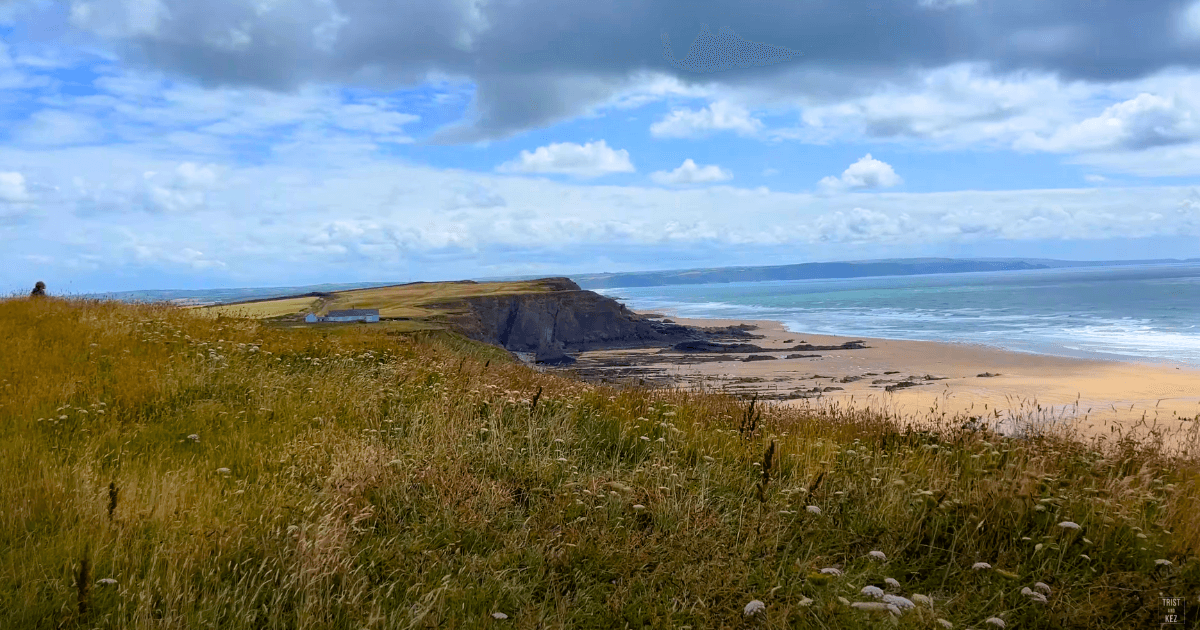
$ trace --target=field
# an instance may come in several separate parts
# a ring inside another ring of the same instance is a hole
[[[364,326],[291,328],[248,319],[214,318],[171,306],[24,298],[0,301],[0,604],[4,628],[711,628],[1142,628],[1157,623],[1162,595],[1186,597],[1195,616],[1200,592],[1200,468],[1194,431],[1182,450],[1167,451],[1155,434],[1124,435],[1090,444],[1068,435],[999,436],[962,418],[945,419],[937,430],[916,431],[879,416],[843,408],[785,409],[708,393],[599,386],[529,369],[502,352],[443,331],[409,333]]]
[[[274,318],[313,311],[322,312],[333,310],[364,308],[379,309],[381,318],[430,319],[442,311],[425,307],[432,304],[440,304],[468,297],[548,291],[546,286],[536,281],[513,282],[460,283],[455,282],[421,283],[365,289],[358,289],[331,293],[329,298],[286,298],[248,303],[204,307],[198,310],[210,313],[218,313],[226,316],[259,319]]]

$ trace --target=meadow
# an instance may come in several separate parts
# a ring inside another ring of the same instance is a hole
[[[599,386],[521,365],[503,351],[442,330],[409,332],[366,326],[288,328],[164,305],[17,297],[0,302],[0,607],[5,628],[391,628],[436,627],[588,628],[869,628],[1137,628],[1159,622],[1161,596],[1188,597],[1193,625],[1200,616],[1200,444],[1194,431],[1170,447],[1154,432],[1098,440],[1031,430],[1017,438],[996,434],[981,420],[943,417],[918,429],[877,414],[839,407],[788,409],[706,392]]]

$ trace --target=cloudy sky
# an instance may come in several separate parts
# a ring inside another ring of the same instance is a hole
[[[1200,256],[1200,0],[400,0],[0,0],[0,291],[24,291],[40,278],[57,292],[418,280],[925,256],[1097,259]]]

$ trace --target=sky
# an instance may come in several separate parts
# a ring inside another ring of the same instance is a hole
[[[54,293],[457,279],[932,256],[1094,260],[1200,257],[1200,0],[204,0],[0,0],[0,293],[26,292],[39,279]]]

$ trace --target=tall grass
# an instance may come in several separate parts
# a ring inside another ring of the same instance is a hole
[[[1200,588],[1200,471],[1194,449],[1167,450],[1150,438],[1092,442],[1067,434],[1033,433],[1014,439],[956,417],[917,429],[874,413],[842,407],[795,409],[759,405],[748,423],[748,402],[712,393],[593,386],[514,364],[504,352],[443,332],[402,335],[371,327],[281,329],[246,320],[204,317],[170,306],[50,299],[0,301],[0,608],[5,628],[122,628],[693,627],[871,627],[890,616],[902,627],[980,626],[993,616],[1013,627],[1131,628],[1155,622],[1160,594],[1196,598]],[[849,606],[869,584],[916,602],[915,609],[883,612]],[[1020,591],[1037,581],[1050,587],[1046,603]],[[744,615],[752,599],[766,604],[761,613]]]

